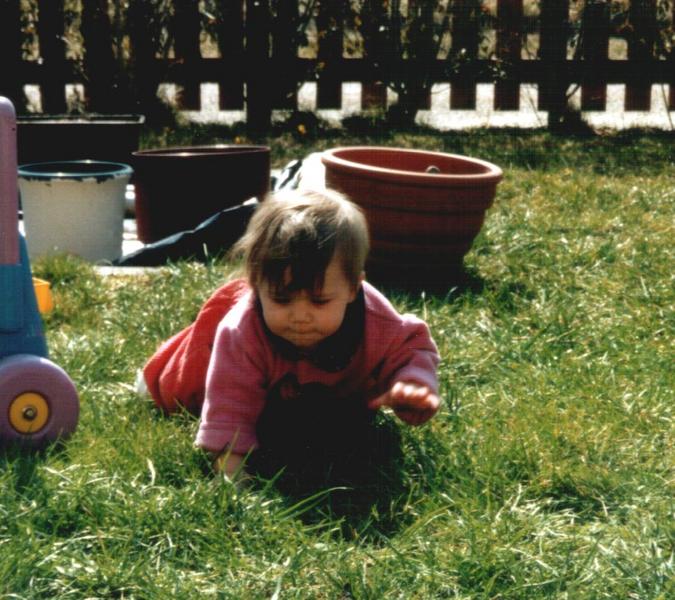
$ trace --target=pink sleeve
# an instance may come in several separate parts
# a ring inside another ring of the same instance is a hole
[[[386,325],[394,330],[389,332],[392,336],[391,341],[384,353],[384,360],[380,378],[386,389],[390,389],[393,384],[399,381],[415,383],[429,387],[434,393],[438,393],[437,369],[439,362],[437,347],[431,337],[428,326],[421,320],[411,315],[403,315],[399,323],[390,322]]]
[[[212,452],[221,452],[228,443],[233,452],[244,454],[257,447],[255,428],[259,416],[263,409],[266,394],[263,343],[250,321],[236,322],[231,313],[219,325],[207,374],[205,398],[195,445]]]

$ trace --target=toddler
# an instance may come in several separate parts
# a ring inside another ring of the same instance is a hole
[[[213,455],[215,467],[231,477],[243,470],[245,457],[255,449],[283,464],[303,465],[328,449],[330,455],[349,459],[372,439],[372,421],[377,408],[388,405],[403,422],[418,426],[432,417],[439,408],[436,369],[440,358],[425,322],[411,315],[400,315],[383,295],[363,279],[369,244],[367,223],[360,209],[335,191],[290,190],[277,192],[261,202],[233,252],[243,256],[247,278],[228,282],[207,301],[193,324],[165,343],[144,367],[144,379],[155,402],[167,412],[183,407],[202,414],[195,443]]]
[[[432,417],[439,408],[436,371],[439,356],[425,323],[412,315],[399,315],[385,297],[364,280],[364,267],[369,248],[367,223],[360,209],[335,191],[292,190],[274,194],[261,203],[235,250],[243,256],[250,291],[242,295],[218,325],[207,373],[204,400],[196,444],[214,455],[216,467],[230,477],[242,470],[245,455],[260,445],[286,452],[307,452],[318,446],[347,447],[377,408],[388,405],[403,422],[418,426]]]

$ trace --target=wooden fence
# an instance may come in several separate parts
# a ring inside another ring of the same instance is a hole
[[[675,52],[673,48],[673,0],[539,0],[454,0],[362,1],[358,3],[311,0],[126,0],[0,0],[0,94],[12,97],[20,113],[26,108],[23,85],[39,85],[44,113],[66,112],[65,84],[83,84],[86,110],[108,113],[151,111],[160,82],[179,85],[179,108],[200,109],[199,83],[218,83],[221,109],[246,109],[249,124],[265,129],[275,108],[297,108],[297,89],[304,80],[317,82],[317,108],[340,108],[342,82],[362,82],[362,108],[384,107],[387,88],[409,83],[400,79],[424,74],[418,106],[429,106],[430,83],[451,83],[450,109],[476,108],[476,83],[495,83],[494,109],[518,110],[520,84],[537,84],[539,108],[557,114],[564,112],[571,84],[581,86],[581,110],[606,110],[607,84],[626,84],[625,110],[649,111],[652,84],[669,84],[668,110],[675,110]],[[406,27],[431,14],[436,54],[430,59],[400,44],[377,48],[377,31]]]

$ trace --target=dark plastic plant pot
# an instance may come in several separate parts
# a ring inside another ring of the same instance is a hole
[[[470,157],[437,152],[381,147],[346,147],[328,150],[322,156],[326,187],[341,191],[363,208],[369,223],[372,247],[368,265],[368,276],[383,283],[404,287],[435,286],[441,287],[452,284],[461,270],[464,257],[471,247],[483,224],[486,210],[493,204],[497,185],[502,177],[502,169],[488,162]]]
[[[136,191],[135,207],[138,235],[139,239],[146,243],[157,241],[175,233],[193,228],[217,212],[229,207],[237,205],[253,197],[261,199],[268,192],[270,180],[270,148],[265,146],[214,145],[141,150],[133,153],[134,180]]]
[[[144,115],[109,115],[90,114],[86,115],[36,115],[22,116],[17,119],[18,164],[52,161],[63,161],[87,159],[115,162],[130,163],[132,152],[138,149],[140,132],[145,119]]]

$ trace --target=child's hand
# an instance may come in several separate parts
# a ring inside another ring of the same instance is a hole
[[[374,410],[384,406],[390,406],[399,419],[411,425],[419,425],[424,423],[434,416],[440,405],[440,399],[428,387],[406,382],[396,382],[388,392],[370,401],[368,407]]]

